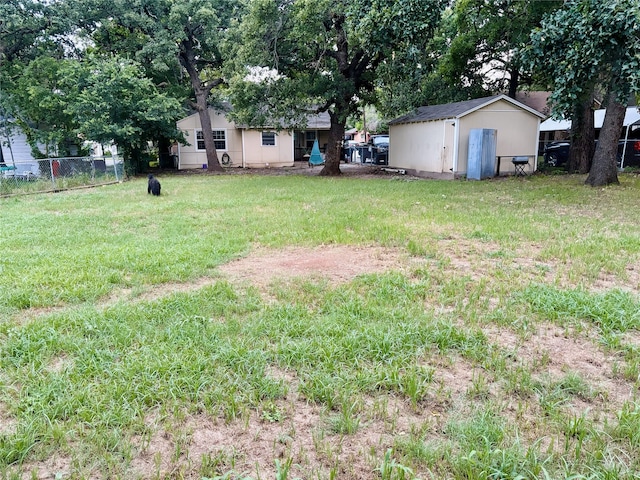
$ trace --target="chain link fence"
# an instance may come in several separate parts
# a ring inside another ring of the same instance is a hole
[[[115,156],[108,157],[78,157],[54,158],[0,163],[0,196],[38,192],[58,191],[77,187],[104,184],[123,180],[124,172],[124,162],[122,158]]]

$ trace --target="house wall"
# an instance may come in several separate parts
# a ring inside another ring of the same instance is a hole
[[[9,136],[5,136],[5,132],[0,132],[0,148],[2,152],[0,159],[6,165],[17,167],[14,173],[21,174],[26,172],[30,172],[36,176],[40,174],[40,163],[32,156],[31,149],[27,142],[26,136],[22,131],[15,129]],[[45,150],[45,145],[39,144],[40,150]],[[7,143],[10,142],[10,147]]]
[[[179,159],[178,169],[200,169],[207,165],[206,152],[203,150],[197,150],[196,131],[200,129],[200,122],[198,114],[194,114],[177,122],[177,126],[184,134],[189,145],[179,145],[178,151]],[[226,134],[226,149],[221,149],[217,150],[219,160],[225,152],[231,157],[232,166],[238,167],[242,167],[242,133],[233,123],[227,120],[224,114],[209,110],[213,130],[225,130]]]
[[[30,162],[34,160],[34,159],[31,153],[31,149],[27,142],[26,137],[21,131],[13,131],[10,137],[6,138],[4,132],[0,132],[0,146],[4,160],[7,164],[11,164],[13,160],[17,163]],[[11,147],[6,143],[11,142]]]
[[[514,167],[510,160],[512,156],[530,156],[530,164],[529,171],[534,171],[536,167],[538,136],[539,118],[524,110],[503,100],[494,103],[460,118],[459,123],[458,159],[456,173],[464,175],[467,171],[468,147],[470,129],[480,128],[493,129],[497,130],[497,139],[496,156],[501,157],[508,157],[501,160],[500,169],[500,174],[514,173]]]
[[[389,167],[409,170],[419,175],[432,173],[443,174],[443,149],[445,121],[433,121],[429,122],[410,123],[390,126],[389,137]]]
[[[262,130],[243,130],[244,139],[245,167],[250,168],[264,168],[293,166],[294,162],[293,153],[293,137],[291,132],[285,131],[277,132],[276,137],[275,145],[271,146],[262,146]]]

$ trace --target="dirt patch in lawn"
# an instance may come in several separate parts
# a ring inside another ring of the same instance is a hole
[[[520,336],[505,328],[487,327],[483,329],[490,342],[509,352],[515,367],[524,366],[532,373],[533,380],[549,384],[562,384],[568,378],[580,379],[583,390],[576,393],[571,401],[576,406],[584,404],[584,411],[595,410],[599,413],[611,415],[622,408],[623,404],[634,398],[636,387],[615,373],[616,365],[624,363],[624,359],[619,355],[602,350],[596,343],[597,333],[585,331],[580,333],[551,324],[540,324],[534,332],[525,336]]]
[[[279,250],[273,250],[258,248],[250,255],[221,266],[219,271],[234,281],[249,282],[255,286],[266,288],[273,280],[288,280],[301,277],[327,280],[331,283],[344,283],[352,280],[357,276],[363,274],[381,273],[392,270],[403,270],[407,268],[407,255],[398,250],[380,247],[359,247],[335,245],[310,248],[298,247],[289,247]]]

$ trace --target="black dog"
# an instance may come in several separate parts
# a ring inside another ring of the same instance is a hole
[[[148,194],[152,194],[159,197],[161,189],[161,185],[159,181],[151,174],[149,174],[148,177]]]

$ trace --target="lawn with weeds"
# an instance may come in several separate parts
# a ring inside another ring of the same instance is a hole
[[[620,174],[621,185],[598,189],[583,186],[583,176],[536,176],[476,182],[428,180],[386,175],[327,178],[305,175],[162,175],[163,195],[147,196],[145,178],[92,189],[0,199],[0,479],[123,479],[433,479],[636,478],[640,469],[640,179],[632,174]]]

